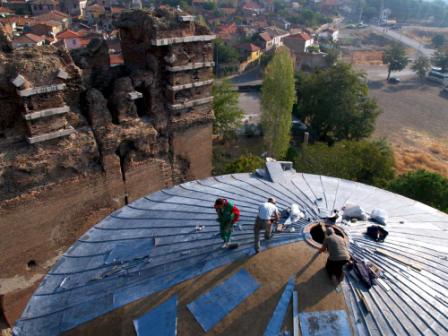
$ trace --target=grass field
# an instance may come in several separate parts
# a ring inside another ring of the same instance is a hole
[[[370,95],[376,99],[383,111],[378,119],[374,136],[380,138],[384,137],[388,139],[394,148],[398,172],[424,168],[448,176],[448,97],[440,94],[441,87],[427,82],[422,83],[415,79],[411,79],[396,85],[388,85],[384,81],[370,82]]]

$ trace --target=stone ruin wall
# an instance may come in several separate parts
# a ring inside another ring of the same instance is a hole
[[[93,40],[87,48],[69,53],[49,46],[39,48],[11,50],[3,43],[0,49],[0,258],[0,294],[4,294],[2,310],[10,322],[17,318],[36,285],[61,253],[89,228],[112,211],[148,193],[188,180],[206,177],[211,174],[212,102],[211,92],[212,78],[212,34],[189,18],[167,10],[151,13],[141,11],[125,12],[119,23],[125,66],[109,68],[108,50],[105,41]]]

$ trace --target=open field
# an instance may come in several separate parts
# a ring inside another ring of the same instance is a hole
[[[440,34],[444,35],[447,40],[448,38],[448,28],[442,27],[432,27],[410,26],[406,26],[401,29],[402,33],[407,36],[421,43],[430,45],[432,39],[436,34]]]
[[[396,85],[389,85],[382,81],[370,82],[370,95],[376,99],[383,111],[378,120],[374,136],[378,138],[386,137],[394,147],[397,168],[399,172],[423,168],[448,176],[448,97],[440,94],[441,87],[426,82],[421,83],[413,78]]]

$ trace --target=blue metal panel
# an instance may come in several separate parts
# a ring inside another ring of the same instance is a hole
[[[294,289],[295,283],[295,277],[290,278],[278,303],[271,319],[265,331],[264,336],[275,336],[279,335],[284,318]]]
[[[300,317],[302,336],[348,336],[352,335],[347,315],[344,310],[337,310],[335,311],[311,312],[300,313]]]
[[[207,332],[215,326],[219,322],[230,312],[256,290],[259,286],[258,282],[245,270],[241,268],[241,270],[225,281],[208,292],[204,294],[187,306],[203,329]]]
[[[177,296],[175,295],[163,303],[133,321],[134,326],[137,336],[174,336],[178,333],[176,329],[177,323],[176,310],[177,300]]]
[[[108,254],[103,263],[107,265],[117,263],[121,263],[132,260],[137,259],[143,258],[149,255],[151,250],[154,245],[154,240],[152,237],[151,239],[137,240],[138,241],[133,240],[117,244]]]

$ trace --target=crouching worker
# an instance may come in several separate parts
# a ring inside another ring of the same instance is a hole
[[[218,220],[220,224],[220,235],[224,242],[223,248],[227,248],[230,240],[233,227],[234,224],[238,221],[240,216],[240,212],[238,208],[231,202],[226,199],[218,198],[215,202],[214,207],[218,216]]]
[[[255,223],[254,231],[255,239],[255,250],[257,254],[260,250],[261,246],[260,245],[260,239],[259,234],[260,230],[265,229],[265,238],[270,239],[272,235],[272,224],[280,219],[280,213],[276,206],[276,202],[274,198],[269,198],[268,201],[260,205],[257,217]]]
[[[328,273],[334,285],[337,286],[342,281],[344,277],[343,268],[345,264],[349,262],[350,256],[346,242],[343,238],[335,234],[333,227],[326,227],[326,237],[320,250],[319,251],[320,253],[328,251],[329,255],[325,266]]]

